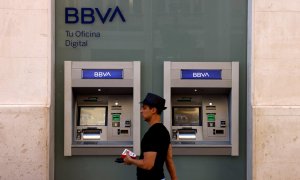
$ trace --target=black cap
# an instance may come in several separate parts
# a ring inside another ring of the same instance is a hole
[[[165,99],[157,95],[152,93],[148,93],[144,100],[141,102],[140,103],[154,107],[155,107],[160,110],[164,110],[166,109],[165,104]]]

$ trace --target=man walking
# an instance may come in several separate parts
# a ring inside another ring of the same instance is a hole
[[[168,131],[164,125],[160,121],[160,116],[162,111],[166,109],[165,104],[165,99],[157,95],[150,93],[148,93],[146,97],[142,102],[141,113],[145,121],[149,124],[150,128],[148,130],[145,134],[141,142],[141,155],[139,160],[133,159],[128,155],[124,159],[124,163],[128,165],[133,165],[137,166],[137,180],[165,180],[163,166],[165,162],[169,173],[172,180],[177,180],[175,168],[172,155],[172,147],[170,143],[170,136]]]

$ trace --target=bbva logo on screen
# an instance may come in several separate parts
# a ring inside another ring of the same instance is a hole
[[[203,73],[193,73],[193,77],[197,78],[201,78],[210,77],[209,73],[205,72]]]
[[[103,11],[101,12],[99,8],[82,8],[66,7],[65,10],[65,23],[68,24],[75,24],[80,22],[82,24],[92,24],[96,21],[97,23],[98,19],[102,24],[104,24],[108,21],[111,22],[117,17],[119,17],[120,18],[122,22],[126,22],[125,18],[120,9],[117,5],[114,9],[110,8],[109,7],[105,13]],[[80,10],[80,14],[79,12]]]
[[[94,77],[110,77],[113,76],[109,73],[111,72],[94,72]]]

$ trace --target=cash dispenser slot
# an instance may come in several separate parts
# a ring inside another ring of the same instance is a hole
[[[99,140],[101,139],[101,135],[102,131],[101,129],[83,129],[82,132],[82,136],[83,140]]]
[[[196,140],[196,136],[197,130],[195,129],[178,129],[177,134],[178,139],[181,140]]]
[[[126,129],[118,129],[118,135],[122,134],[122,135],[126,134],[125,135],[129,134],[129,131]]]

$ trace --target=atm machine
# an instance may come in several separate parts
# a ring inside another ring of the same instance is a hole
[[[166,104],[167,108],[164,112],[164,124],[170,132],[174,155],[225,155],[238,156],[239,154],[239,73],[239,62],[176,62],[164,61],[164,96],[166,100]]]
[[[95,62],[73,61],[64,61],[64,141],[64,156],[81,155],[120,155],[125,148],[130,149],[138,155],[140,152],[140,70],[140,61],[126,62]]]

